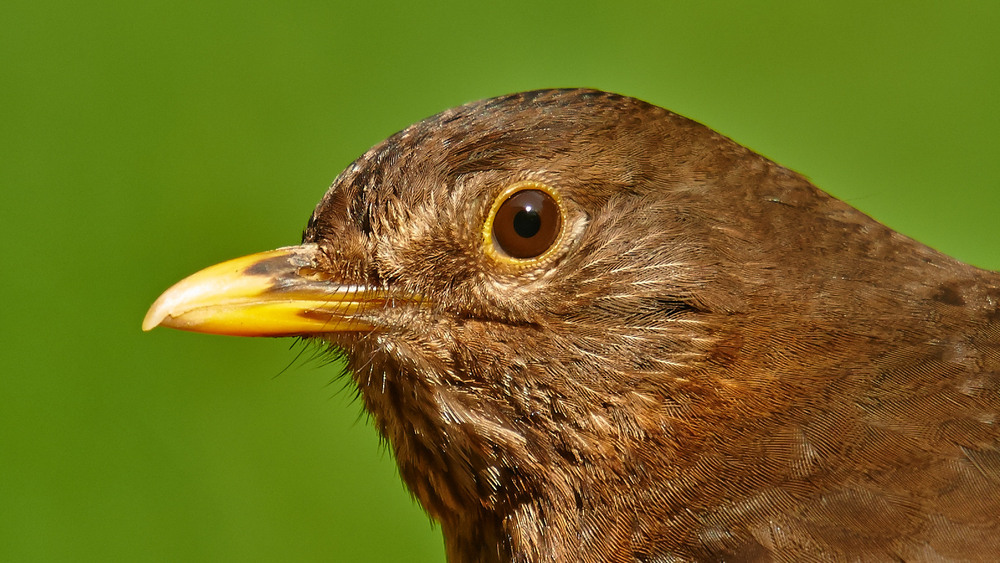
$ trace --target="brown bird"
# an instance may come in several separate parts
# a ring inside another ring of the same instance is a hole
[[[156,301],[142,324],[214,333],[317,338],[344,352],[367,409],[391,446],[405,484],[442,528],[450,561],[899,561],[996,560],[1000,553],[1000,275],[961,263],[890,229],[818,189],[803,178],[695,122],[636,99],[592,90],[551,90],[515,94],[454,108],[409,127],[368,151],[337,178],[308,222],[301,244],[215,265],[178,283]]]

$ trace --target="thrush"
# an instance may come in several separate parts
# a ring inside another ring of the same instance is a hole
[[[324,342],[344,354],[365,406],[390,445],[405,485],[442,529],[449,561],[895,561],[996,560],[1000,553],[1000,275],[959,262],[890,229],[811,185],[809,181],[694,121],[633,98],[592,90],[549,90],[514,94],[453,108],[409,127],[366,152],[337,178],[308,221],[301,244],[217,264],[178,283],[155,301],[142,326],[250,336],[302,336]]]

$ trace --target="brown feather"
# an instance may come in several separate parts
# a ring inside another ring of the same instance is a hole
[[[346,351],[365,405],[390,443],[406,485],[443,529],[450,561],[879,561],[992,560],[1000,549],[1000,275],[960,263],[891,230],[812,186],[807,180],[693,121],[631,98],[584,89],[518,93],[451,109],[402,131],[369,151],[337,178],[311,219],[303,240],[320,244],[330,277],[424,295],[431,305],[386,307],[364,317],[377,331],[323,336]],[[566,209],[568,242],[555,259],[537,268],[511,271],[499,268],[483,253],[481,227],[494,198],[505,187],[522,180],[538,180],[560,191]]]

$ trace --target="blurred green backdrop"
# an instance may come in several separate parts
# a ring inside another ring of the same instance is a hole
[[[634,95],[692,117],[809,176],[820,186],[902,231],[973,264],[1000,269],[1000,163],[995,136],[1000,129],[1000,3],[536,2],[408,4],[295,2],[47,2],[6,0],[0,8],[0,192],[2,207],[3,370],[0,385],[0,560],[442,561],[439,533],[410,499],[335,366],[296,359],[289,341],[213,337],[163,330],[144,335],[138,328],[146,308],[163,289],[186,274],[222,259],[296,242],[312,207],[338,172],[373,143],[416,120],[466,101],[529,88],[583,85]]]

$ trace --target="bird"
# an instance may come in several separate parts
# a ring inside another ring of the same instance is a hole
[[[891,229],[814,186],[809,180],[695,121],[632,97],[590,89],[552,89],[511,94],[457,106],[408,127],[367,151],[337,177],[310,217],[299,244],[223,262],[183,279],[156,300],[142,323],[144,331],[159,326],[216,334],[305,337],[344,357],[364,406],[392,452],[404,484],[442,531],[447,559],[452,562],[917,561],[990,561],[1000,554],[1000,274],[962,263]]]

